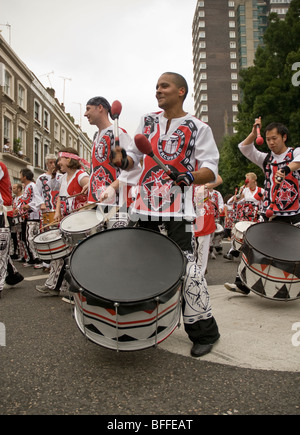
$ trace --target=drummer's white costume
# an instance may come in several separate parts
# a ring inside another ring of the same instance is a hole
[[[178,186],[172,186],[172,180],[166,180],[165,174],[150,157],[140,153],[133,142],[127,153],[134,161],[136,166],[143,159],[143,172],[139,180],[137,197],[132,208],[132,219],[139,220],[139,226],[154,229],[158,218],[163,222],[167,228],[169,237],[176,241],[184,252],[188,261],[183,288],[184,302],[183,316],[185,328],[192,342],[201,344],[214,343],[219,337],[218,328],[212,313],[206,280],[195,260],[191,245],[191,231],[188,226],[195,218],[193,206],[193,187],[187,188],[183,194]],[[162,162],[172,170],[182,172],[193,171],[197,168],[207,167],[217,176],[218,170],[218,151],[210,128],[192,115],[188,114],[180,118],[172,119],[169,128],[166,134],[167,120],[162,112],[157,113],[149,113],[142,118],[137,132],[145,135],[151,143],[154,152]]]

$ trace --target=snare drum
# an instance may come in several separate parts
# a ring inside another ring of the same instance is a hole
[[[60,232],[57,228],[56,230],[51,230],[38,234],[33,240],[34,245],[39,259],[42,260],[53,260],[65,257],[65,256],[69,255],[72,250],[72,247],[68,246],[63,239]]]
[[[75,308],[75,320],[81,332],[92,341],[101,346],[115,350],[127,351],[143,349],[154,346],[168,337],[178,325],[180,319],[182,282],[185,270],[185,262],[183,254],[175,242],[160,233],[141,228],[133,228],[127,227],[107,230],[94,235],[81,242],[74,250],[71,256],[66,278],[70,284],[70,290],[74,292]]]
[[[295,226],[281,222],[266,222],[264,223],[258,223],[248,228],[244,238],[244,243],[242,247],[242,260],[239,266],[238,272],[241,279],[245,285],[255,293],[268,299],[282,301],[288,301],[300,298],[300,229]]]
[[[42,213],[42,224],[44,228],[44,226],[51,227],[51,225],[54,221],[54,219],[55,211],[47,211]]]
[[[109,229],[116,228],[125,227],[128,225],[129,221],[129,217],[128,213],[124,212],[117,212],[113,217],[108,220],[107,224],[107,228]]]
[[[233,247],[238,251],[240,251],[243,243],[244,235],[248,228],[254,224],[254,222],[248,221],[240,221],[235,224],[232,230],[233,243]]]
[[[103,216],[102,213],[96,210],[86,210],[73,213],[67,216],[61,221],[60,228],[63,238],[67,244],[73,247],[83,240],[91,235],[101,231],[102,227]]]

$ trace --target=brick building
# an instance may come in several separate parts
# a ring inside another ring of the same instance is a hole
[[[27,67],[11,48],[9,44],[0,36],[0,158],[8,168],[12,182],[18,182],[20,169],[27,167],[32,170],[36,178],[45,170],[45,155],[51,153],[56,154],[67,146],[71,146],[77,150],[80,156],[90,161],[92,141],[75,123],[70,114],[65,113],[64,107],[55,97],[55,90],[44,87],[35,75]]]

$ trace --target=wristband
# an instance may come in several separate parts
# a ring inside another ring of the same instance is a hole
[[[284,172],[285,176],[287,176],[291,171],[291,170],[288,166],[284,166],[284,167],[280,169],[280,171]]]

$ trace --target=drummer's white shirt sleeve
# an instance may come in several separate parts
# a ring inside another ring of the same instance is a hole
[[[265,159],[268,154],[260,151],[258,151],[253,142],[251,144],[247,145],[242,145],[244,141],[237,145],[239,149],[244,156],[251,161],[261,168],[263,171],[263,164]]]

